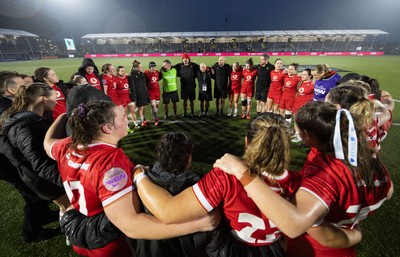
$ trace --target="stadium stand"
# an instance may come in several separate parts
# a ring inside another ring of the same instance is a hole
[[[207,53],[208,52],[263,52],[267,51],[276,52],[303,52],[305,51],[312,52],[316,51],[323,52],[378,51],[383,51],[388,38],[388,33],[381,30],[374,30],[295,30],[273,31],[220,31],[198,32],[164,32],[142,33],[120,33],[98,34],[87,34],[81,38],[84,51],[85,54],[113,54],[136,53],[164,53],[187,52]]]
[[[44,58],[49,58],[54,57],[58,54],[59,50],[58,46],[49,39],[32,33],[20,30],[2,29],[0,28],[0,62],[9,61],[26,60]]]

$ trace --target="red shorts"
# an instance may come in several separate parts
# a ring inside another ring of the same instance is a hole
[[[132,256],[132,253],[127,242],[125,237],[121,237],[101,248],[90,250],[84,248],[76,247],[78,246],[73,246],[74,251],[78,254],[83,256],[94,257],[125,257]]]
[[[278,108],[283,109],[284,109],[288,111],[292,111],[293,109],[294,104],[295,100],[296,99],[281,99],[280,103],[280,107]]]
[[[158,89],[149,89],[148,92],[150,100],[155,100],[159,101],[160,99],[160,90]]]
[[[230,91],[230,95],[239,94],[241,93],[241,87],[234,87],[236,88],[232,87]]]
[[[247,94],[245,95],[249,98],[253,97],[254,93],[254,87],[250,85],[251,86],[242,85],[241,92],[241,94]]]
[[[267,96],[267,100],[268,98],[271,99],[272,99],[275,104],[280,104],[281,96],[282,96],[282,92],[274,91],[269,91]]]
[[[119,99],[123,106],[124,107],[126,107],[131,101],[130,97],[130,93],[127,89],[126,91],[124,90],[120,90],[116,92],[118,93],[117,94]]]

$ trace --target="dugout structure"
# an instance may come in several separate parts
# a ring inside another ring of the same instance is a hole
[[[293,30],[271,31],[222,31],[200,32],[162,32],[140,33],[115,33],[87,34],[81,38],[82,47],[85,54],[163,53],[173,53],[190,52],[194,53],[223,52],[328,52],[383,51],[389,35],[388,33],[381,30],[371,29],[366,30]]]

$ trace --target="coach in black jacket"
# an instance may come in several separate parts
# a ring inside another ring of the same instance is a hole
[[[223,111],[225,103],[225,99],[227,98],[228,94],[228,81],[232,70],[230,65],[226,63],[226,58],[222,56],[220,56],[218,62],[212,66],[213,77],[215,80],[214,94],[214,98],[216,98],[216,116],[221,117],[223,116]],[[221,110],[220,107],[220,98],[221,100]]]
[[[196,99],[195,92],[196,84],[195,80],[199,69],[199,65],[195,63],[191,62],[190,57],[186,52],[182,56],[182,63],[177,64],[173,67],[177,70],[177,76],[180,77],[181,87],[181,97],[183,101],[183,107],[184,111],[183,118],[187,117],[187,99],[190,103],[191,117],[195,116],[194,113],[194,100]]]

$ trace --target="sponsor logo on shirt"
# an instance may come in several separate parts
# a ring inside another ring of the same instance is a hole
[[[117,191],[121,189],[126,185],[128,180],[128,176],[124,170],[120,168],[112,168],[106,172],[103,178],[103,184],[107,190],[112,191]]]

